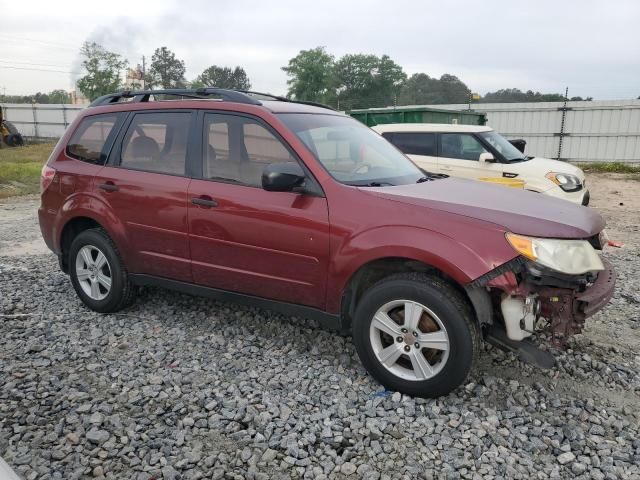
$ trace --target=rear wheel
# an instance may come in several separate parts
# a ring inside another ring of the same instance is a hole
[[[90,229],[82,232],[76,236],[71,245],[69,252],[69,272],[73,286],[81,300],[91,309],[103,313],[115,312],[127,306],[133,302],[135,290],[133,285],[129,282],[127,273],[116,247],[111,239],[103,229]]]
[[[441,279],[421,274],[400,274],[381,281],[365,293],[356,310],[353,329],[354,343],[363,364],[370,374],[386,387],[412,396],[433,397],[444,395],[459,386],[466,378],[478,354],[480,339],[468,304],[457,291]]]

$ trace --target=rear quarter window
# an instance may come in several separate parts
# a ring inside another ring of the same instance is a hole
[[[407,132],[396,132],[392,133],[386,133],[382,135],[393,144],[401,151],[406,154],[413,155],[436,156],[436,138],[435,133]]]
[[[105,146],[109,136],[112,132],[119,117],[117,114],[100,115],[90,116],[83,119],[67,144],[66,151],[67,155],[78,160],[90,163],[103,165],[106,160]]]

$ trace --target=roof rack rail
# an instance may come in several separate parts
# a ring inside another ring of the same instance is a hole
[[[276,100],[285,102],[303,104],[327,109],[331,110],[336,111],[336,109],[324,104],[318,102],[297,100],[293,100],[286,97],[260,92],[251,91],[245,90],[238,90],[238,92],[246,94],[264,97]]]
[[[151,96],[160,95],[167,95],[198,99],[202,99],[208,96],[218,96],[224,101],[247,104],[257,105],[261,105],[260,101],[244,92],[226,89],[210,87],[190,89],[172,89],[150,90],[130,90],[102,96],[94,100],[88,107],[93,107],[117,103],[122,99],[131,98],[133,103],[148,102]]]

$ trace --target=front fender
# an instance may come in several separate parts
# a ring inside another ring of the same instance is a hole
[[[397,225],[374,228],[360,233],[344,242],[333,257],[332,268],[332,279],[329,283],[329,289],[335,289],[328,294],[328,311],[338,311],[341,297],[353,275],[363,266],[370,262],[385,258],[404,258],[420,262],[440,270],[461,285],[466,284],[517,256],[516,252],[507,244],[503,232],[497,229],[485,229],[481,232],[455,238],[433,230],[405,225]]]

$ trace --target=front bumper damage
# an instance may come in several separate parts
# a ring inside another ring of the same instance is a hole
[[[519,351],[521,358],[523,354],[519,347],[526,349],[525,357],[531,357],[531,347],[536,348],[525,339],[538,331],[547,329],[551,335],[551,343],[557,347],[564,347],[571,336],[582,332],[586,319],[605,307],[613,295],[615,287],[616,274],[610,262],[602,257],[605,270],[581,275],[565,275],[540,266],[523,258],[517,258],[476,280],[466,291],[481,289],[487,292],[493,315],[485,316],[484,329],[500,346]],[[533,361],[536,365],[548,364],[548,361]]]

